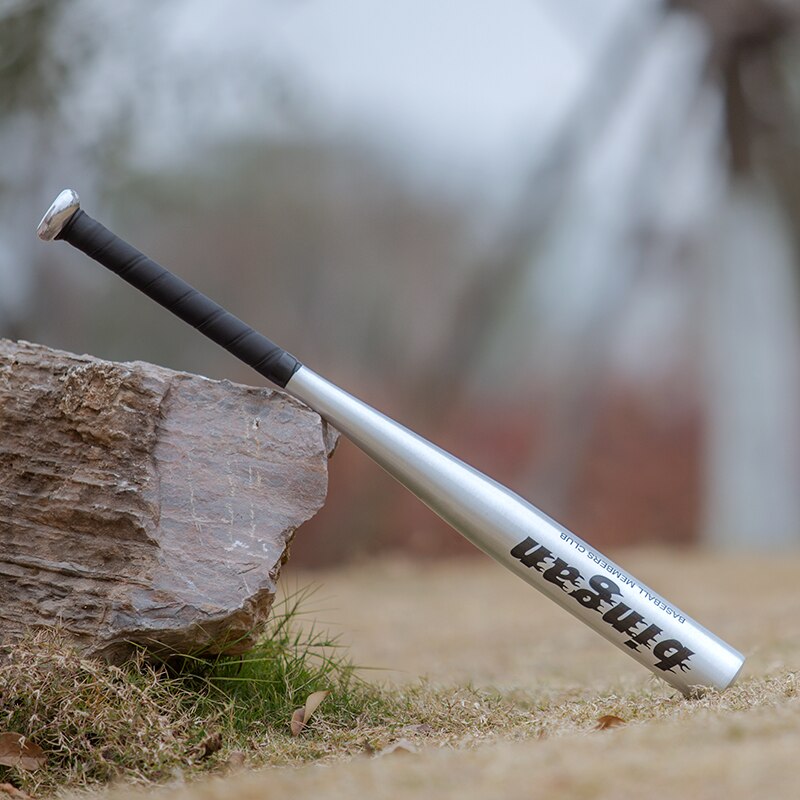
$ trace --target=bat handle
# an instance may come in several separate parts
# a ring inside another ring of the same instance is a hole
[[[44,240],[60,239],[69,243],[110,270],[279,386],[284,388],[301,364],[296,358],[184,281],[142,253],[81,210],[78,196],[73,190],[63,190],[41,221],[37,233]]]

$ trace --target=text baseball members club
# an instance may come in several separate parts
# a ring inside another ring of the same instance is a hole
[[[663,632],[662,628],[650,623],[640,614],[623,602],[615,601],[614,596],[623,596],[618,584],[602,574],[594,575],[586,580],[579,570],[528,536],[510,551],[511,556],[542,574],[543,579],[561,588],[581,606],[596,611],[607,624],[617,631],[630,637],[623,644],[638,652],[641,646],[651,650],[657,661],[654,666],[660,670],[672,672],[678,667],[685,672],[689,670],[688,662],[694,652],[674,638],[657,641]]]

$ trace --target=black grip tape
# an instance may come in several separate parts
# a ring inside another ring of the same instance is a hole
[[[119,276],[279,386],[283,388],[301,365],[297,359],[235,316],[120,238],[79,209],[70,219],[56,238],[66,241]]]

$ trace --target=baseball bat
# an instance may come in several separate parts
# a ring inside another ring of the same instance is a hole
[[[105,228],[81,210],[78,196],[72,189],[61,192],[42,219],[37,232],[43,240],[63,239],[112,271],[317,412],[468,540],[688,697],[703,687],[723,690],[735,680],[745,660],[741,654],[591,546],[513,492],[316,374],[287,352]]]

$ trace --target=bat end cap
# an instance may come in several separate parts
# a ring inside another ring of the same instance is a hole
[[[80,207],[79,195],[73,189],[65,189],[60,192],[43,217],[37,228],[37,236],[44,241],[51,241],[59,235],[64,226]]]

